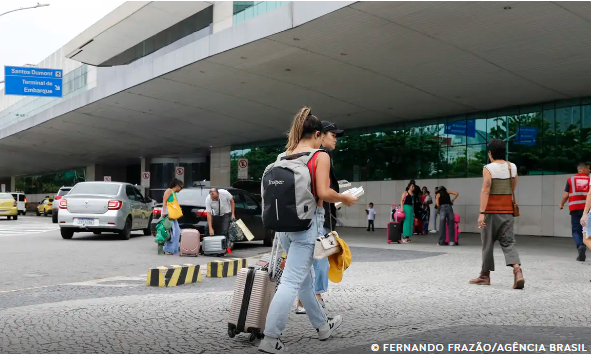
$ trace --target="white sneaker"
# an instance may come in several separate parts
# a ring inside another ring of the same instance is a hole
[[[433,234],[439,232],[436,230],[432,230],[429,232]]]
[[[296,308],[296,309],[295,313],[298,314],[306,314],[306,311],[304,307],[298,305]]]
[[[318,335],[320,341],[324,341],[330,337],[340,326],[342,323],[342,317],[339,315],[333,318],[329,318],[327,323],[323,326],[321,328],[317,329]]]
[[[262,339],[257,351],[266,353],[275,354],[289,354],[288,348],[285,345],[279,338],[273,338],[266,336]]]

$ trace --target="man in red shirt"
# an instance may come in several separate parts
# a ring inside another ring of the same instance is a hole
[[[578,252],[577,261],[586,261],[586,247],[583,243],[583,231],[581,221],[585,207],[585,203],[589,190],[589,185],[591,181],[589,176],[590,172],[589,164],[584,162],[580,162],[577,167],[578,173],[568,179],[566,185],[563,197],[559,207],[562,210],[567,199],[569,203],[569,209],[571,220],[572,236],[575,242]]]

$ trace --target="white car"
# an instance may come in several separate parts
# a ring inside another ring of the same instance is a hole
[[[18,215],[26,215],[26,204],[27,200],[25,194],[21,192],[15,192],[11,193],[13,197],[17,203]]]
[[[76,232],[92,232],[97,235],[103,232],[117,233],[123,239],[128,240],[133,230],[142,230],[144,235],[151,235],[150,227],[153,208],[150,207],[151,200],[143,197],[139,190],[129,183],[113,182],[82,182],[75,185],[70,192],[59,200],[58,222],[63,239],[71,239]]]

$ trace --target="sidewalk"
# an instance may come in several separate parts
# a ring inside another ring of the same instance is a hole
[[[435,235],[413,236],[414,242],[410,244],[386,244],[384,230],[368,233],[362,229],[338,229],[351,248],[353,261],[340,284],[329,284],[329,292],[325,296],[328,315],[342,314],[344,323],[333,339],[323,342],[319,341],[306,316],[291,313],[283,338],[292,353],[373,353],[369,346],[374,343],[440,343],[446,345],[456,343],[584,343],[591,349],[591,313],[589,305],[591,262],[575,262],[576,253],[570,239],[518,237],[518,248],[521,253],[526,284],[523,291],[511,289],[513,279],[511,270],[504,266],[502,251],[496,251],[497,272],[492,273],[492,286],[472,286],[467,281],[479,273],[480,248],[477,234],[462,234],[459,247],[436,246]],[[244,334],[231,339],[227,335],[227,320],[234,278],[203,280],[212,286],[188,285],[192,288],[162,289],[162,293],[75,300],[14,308],[0,311],[0,322],[4,325],[0,336],[0,352],[14,354],[52,352],[75,353],[257,353],[258,340],[251,344]]]

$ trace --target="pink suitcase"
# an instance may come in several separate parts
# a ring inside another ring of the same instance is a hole
[[[193,256],[197,256],[200,252],[201,243],[201,239],[199,231],[195,229],[184,229],[181,231],[180,250],[180,256],[189,255]]]
[[[455,234],[454,241],[457,245],[459,241],[459,233],[461,233],[461,231],[459,228],[460,219],[460,215],[458,214],[454,214],[454,226]],[[446,240],[445,242],[449,243],[449,232],[447,226],[446,228]]]

